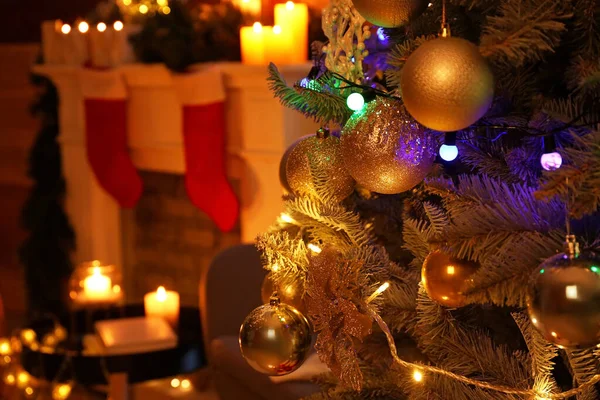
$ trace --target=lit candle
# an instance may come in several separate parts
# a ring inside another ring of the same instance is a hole
[[[286,36],[280,26],[277,25],[273,27],[263,27],[264,31],[263,39],[264,41],[264,50],[265,54],[264,58],[266,63],[274,62],[277,65],[290,64],[290,55],[293,51],[292,47],[293,43],[288,36]]]
[[[102,274],[100,267],[93,267],[93,274],[84,279],[83,286],[83,294],[88,302],[100,302],[108,300],[114,296],[112,289],[112,280],[108,277]]]
[[[60,64],[64,63],[63,39],[61,31],[63,24],[59,19],[54,21],[44,21],[41,26],[43,55],[45,64]]]
[[[260,18],[262,9],[262,0],[236,0],[236,4],[240,9],[243,13],[251,15],[256,18]]]
[[[297,4],[289,0],[286,4],[275,4],[275,24],[282,27],[282,35],[286,36],[286,40],[288,40],[293,44],[292,48],[292,52],[289,56],[289,63],[302,63],[307,61],[308,57],[308,23],[309,19],[308,8],[307,4]]]
[[[244,64],[253,65],[261,65],[265,63],[264,36],[264,30],[262,25],[258,21],[251,27],[242,27],[240,33],[242,60]]]
[[[163,318],[174,328],[178,325],[180,305],[180,297],[178,293],[174,291],[168,291],[162,286],[155,292],[148,293],[144,296],[145,316],[154,316]]]

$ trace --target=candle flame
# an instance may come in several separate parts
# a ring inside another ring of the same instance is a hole
[[[295,5],[293,1],[287,1],[286,4],[286,9],[290,11],[294,9]]]
[[[89,25],[87,22],[83,21],[81,22],[80,22],[78,26],[78,30],[82,33],[85,33],[89,31]]]
[[[262,24],[259,22],[255,22],[253,25],[253,31],[256,33],[261,33],[262,31]]]
[[[101,22],[97,24],[97,30],[100,32],[105,32],[107,28],[107,25],[105,23]]]
[[[277,35],[281,34],[282,30],[280,26],[279,25],[275,25],[273,28],[273,33]]]
[[[120,31],[124,29],[124,25],[122,21],[115,21],[113,25],[114,30],[116,31]]]
[[[93,275],[95,276],[99,276],[101,275],[101,271],[100,267],[94,267],[93,270]]]
[[[163,286],[159,286],[157,290],[157,295],[156,297],[158,302],[165,302],[167,299],[167,295],[166,290]]]
[[[71,31],[71,26],[68,24],[63,24],[61,28],[61,32],[66,35],[67,33],[68,35]]]

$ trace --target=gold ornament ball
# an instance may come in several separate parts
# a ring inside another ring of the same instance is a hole
[[[447,132],[460,130],[468,127],[480,119],[486,113],[493,101],[494,89],[494,77],[486,61],[480,54],[477,46],[464,39],[441,37],[424,43],[410,55],[401,72],[401,83],[402,97],[407,110],[418,122],[434,130]]]
[[[369,22],[375,25],[388,28],[394,28],[402,26],[420,16],[426,9],[430,0],[353,0],[353,3],[358,12]]]
[[[283,282],[277,286],[277,294],[281,302],[282,303],[290,305],[298,310],[299,312],[304,313],[306,310],[302,297],[303,291],[298,282],[294,281],[295,282]],[[272,273],[269,273],[263,281],[261,288],[261,298],[263,303],[266,304],[270,303],[271,297],[275,291],[274,285],[273,284]]]
[[[561,347],[576,349],[588,348],[600,344],[600,258],[593,253],[583,253],[576,257],[570,257],[562,253],[548,259],[533,273],[528,292],[527,303],[530,320],[545,339]]]
[[[392,99],[380,97],[366,105],[364,112],[356,112],[347,123],[342,132],[341,149],[344,163],[350,174],[360,185],[371,191],[383,194],[396,194],[409,190],[422,181],[431,170],[437,151],[437,143],[428,130],[413,120],[400,102]]]
[[[279,177],[281,186],[290,194],[292,190],[287,181],[287,173],[286,171],[287,161],[291,152],[296,146],[298,144],[305,139],[314,135],[308,135],[300,138],[291,144],[287,149],[281,159],[279,167]]]
[[[264,374],[272,376],[280,376],[289,374],[299,368],[305,362],[311,347],[312,336],[309,323],[305,316],[292,306],[274,301],[270,303],[257,308],[250,313],[240,328],[239,340],[240,348],[243,356],[251,367]]]
[[[334,200],[341,201],[353,193],[355,182],[344,167],[340,150],[340,140],[335,136],[324,134],[324,136],[314,135],[307,136],[294,146],[288,156],[286,164],[286,180],[292,192],[296,195],[302,195],[306,194],[317,195],[315,187],[315,180],[319,174],[326,176],[327,185]]]
[[[424,263],[422,270],[422,281],[429,297],[444,306],[451,307],[461,307],[467,304],[466,296],[462,293],[472,274],[478,270],[480,264],[469,261],[456,259],[439,250],[429,254]]]

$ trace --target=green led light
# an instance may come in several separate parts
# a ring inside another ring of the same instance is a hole
[[[355,111],[359,111],[363,109],[365,102],[365,100],[361,93],[353,93],[348,96],[347,101],[347,105],[351,110]]]
[[[544,274],[545,273],[545,269],[541,269],[540,272],[540,274]]]
[[[595,273],[599,273],[600,271],[600,267],[596,266],[592,266],[591,265],[590,270]]]

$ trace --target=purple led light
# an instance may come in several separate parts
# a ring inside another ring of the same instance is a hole
[[[561,155],[557,152],[553,152],[551,153],[547,153],[543,154],[540,161],[542,166],[545,170],[550,171],[560,168],[562,164],[562,159]]]

